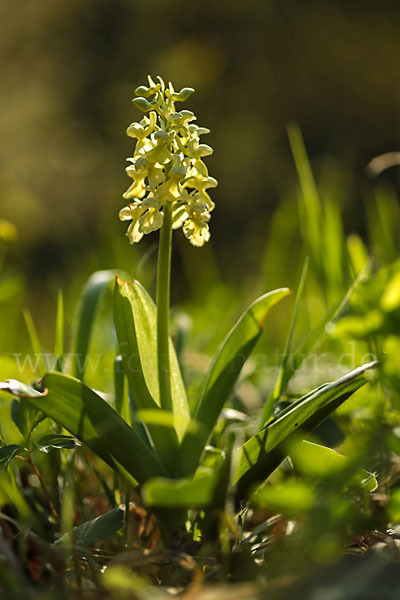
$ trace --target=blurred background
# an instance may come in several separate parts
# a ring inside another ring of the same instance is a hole
[[[126,224],[118,221],[118,210],[125,204],[121,196],[130,182],[124,173],[125,158],[133,152],[132,142],[125,134],[126,126],[142,117],[130,102],[137,85],[145,83],[147,74],[159,75],[177,85],[196,87],[196,93],[185,106],[196,113],[199,124],[212,128],[206,141],[214,148],[214,155],[207,160],[210,174],[217,178],[220,186],[211,194],[217,205],[211,221],[212,239],[210,246],[200,251],[189,247],[180,232],[176,232],[174,300],[184,301],[212,277],[240,289],[262,275],[261,291],[296,281],[304,257],[296,219],[297,176],[287,134],[288,123],[299,124],[317,181],[329,191],[344,217],[345,234],[356,232],[365,238],[368,226],[365,205],[379,185],[397,187],[397,169],[390,169],[373,182],[364,169],[372,158],[382,153],[399,149],[400,80],[398,72],[400,6],[397,1],[287,0],[248,0],[244,3],[206,0],[194,4],[183,0],[140,2],[133,0],[70,0],[66,3],[46,0],[0,1],[0,56],[1,74],[0,103],[0,216],[15,226],[7,248],[7,266],[16,265],[41,313],[49,306],[54,311],[57,286],[62,286],[68,301],[93,269],[120,267],[139,275],[151,287],[152,270],[144,267],[154,262],[158,234],[147,236],[138,249],[130,247],[125,236]],[[275,238],[273,255],[267,253],[272,234]],[[280,221],[271,234],[273,219]]]

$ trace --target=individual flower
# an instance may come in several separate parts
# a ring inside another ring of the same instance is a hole
[[[186,101],[194,91],[192,88],[184,88],[177,93],[170,82],[167,88],[159,76],[156,83],[149,75],[148,86],[139,86],[136,90],[137,97],[132,102],[146,114],[140,122],[132,123],[127,130],[127,136],[137,139],[133,155],[128,161],[126,173],[133,181],[122,197],[132,202],[120,211],[119,216],[121,220],[130,220],[127,235],[131,243],[136,243],[146,234],[161,228],[166,206],[171,212],[173,229],[181,228],[189,241],[195,246],[201,246],[210,239],[209,225],[210,213],[215,208],[207,190],[217,185],[217,181],[208,175],[208,170],[202,159],[214,152],[210,146],[200,143],[200,136],[209,132],[207,128],[200,127],[193,122],[196,118],[193,112],[186,110],[176,111],[175,102]]]

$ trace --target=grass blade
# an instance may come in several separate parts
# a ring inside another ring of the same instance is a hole
[[[62,371],[62,364],[64,353],[64,307],[63,294],[60,288],[58,292],[57,303],[56,328],[55,339],[55,343],[54,354],[56,358],[57,362],[57,370]]]
[[[264,425],[269,419],[272,416],[275,404],[279,399],[287,382],[287,376],[288,360],[291,352],[294,334],[296,326],[300,305],[303,295],[308,271],[309,259],[307,256],[301,274],[295,301],[294,311],[284,352],[275,387],[264,407],[260,424],[260,428],[264,426]]]
[[[312,256],[320,268],[322,235],[321,227],[322,221],[322,209],[320,200],[300,129],[297,125],[290,125],[288,128],[288,136],[300,183],[301,191],[300,206],[301,212],[305,215],[301,220],[305,241],[309,245]]]
[[[328,311],[324,317],[311,332],[301,345],[297,349],[294,354],[291,361],[286,364],[285,375],[281,392],[283,394],[290,380],[303,363],[306,358],[321,344],[330,324],[334,322],[340,315],[346,306],[351,296],[360,283],[364,280],[370,269],[370,265],[368,264],[361,270],[339,303],[335,305],[332,309]]]
[[[35,325],[31,314],[28,308],[23,310],[23,315],[30,341],[31,347],[34,353],[35,357],[40,359],[36,363],[40,368],[42,373],[46,372],[48,368],[45,362],[44,356]]]

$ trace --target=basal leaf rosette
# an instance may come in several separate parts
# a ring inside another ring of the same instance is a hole
[[[192,88],[183,88],[180,92],[176,92],[171,83],[166,87],[160,76],[156,82],[148,75],[149,86],[139,86],[136,90],[137,97],[132,102],[146,114],[140,122],[132,123],[127,130],[127,136],[137,139],[133,157],[128,158],[127,174],[133,181],[123,197],[131,202],[120,210],[119,218],[131,222],[126,232],[131,244],[138,242],[146,234],[161,228],[163,223],[165,206],[171,211],[173,230],[182,227],[185,237],[195,246],[203,246],[210,238],[209,226],[210,214],[215,206],[206,190],[217,186],[217,181],[209,175],[203,158],[213,153],[211,146],[200,143],[200,135],[209,133],[209,129],[194,124],[196,117],[191,111],[185,110],[177,111],[175,107],[176,102],[186,101],[194,91]]]

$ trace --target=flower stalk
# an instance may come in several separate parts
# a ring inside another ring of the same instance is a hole
[[[164,207],[164,213],[163,224],[160,231],[160,237],[158,255],[157,278],[156,303],[157,305],[157,339],[158,361],[158,369],[160,400],[161,407],[165,410],[171,410],[170,370],[169,361],[169,314],[170,292],[171,253],[172,241],[172,215],[168,205]]]

